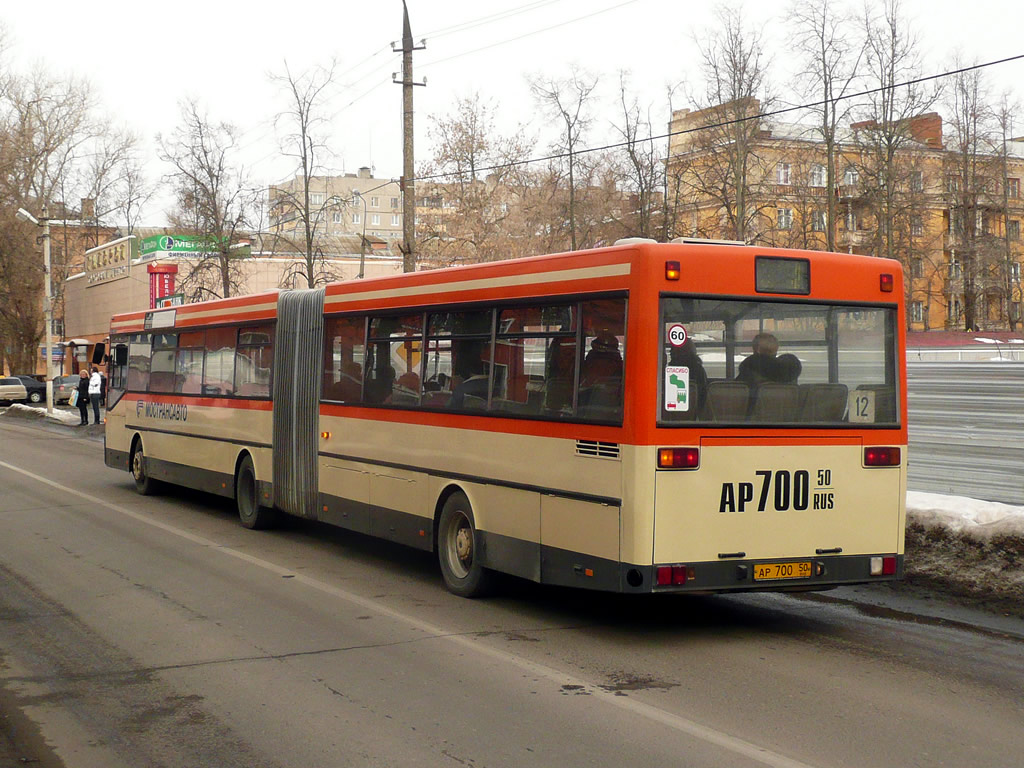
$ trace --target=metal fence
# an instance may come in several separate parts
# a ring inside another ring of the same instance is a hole
[[[909,444],[908,485],[911,490],[951,494],[1024,506],[1024,364],[1012,362],[995,363],[967,362],[916,362],[911,359],[908,363],[908,420]]]

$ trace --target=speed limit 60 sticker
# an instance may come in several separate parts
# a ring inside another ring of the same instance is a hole
[[[669,342],[672,346],[679,347],[685,344],[687,337],[687,333],[685,327],[681,324],[676,323],[668,327],[667,336]]]

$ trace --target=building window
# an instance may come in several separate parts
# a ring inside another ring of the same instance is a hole
[[[911,261],[911,273],[912,277],[917,278],[923,277],[923,260],[920,258],[916,258]]]
[[[1020,240],[1020,220],[1009,220],[1007,223],[1007,235],[1010,240]]]
[[[1021,278],[1021,264],[1017,262],[1012,262],[1010,265],[1010,272],[1011,280],[1015,282],[1020,282]]]
[[[847,186],[853,186],[857,184],[859,180],[859,174],[855,167],[849,166],[844,170],[843,180],[843,184]]]
[[[352,189],[352,197],[349,204],[353,207],[360,207],[362,204],[359,189]]]
[[[924,311],[923,302],[919,301],[913,301],[910,306],[911,314],[911,321],[915,323],[923,323],[924,317]]]
[[[355,224],[359,224],[361,221],[361,214],[357,213],[353,213],[352,216],[352,223]]]
[[[922,192],[924,187],[923,182],[923,173],[920,171],[912,171],[910,175],[910,189],[914,192]]]
[[[961,277],[961,266],[960,262],[956,257],[951,257],[948,268],[949,279],[957,279]]]
[[[399,206],[399,198],[397,197],[392,197],[391,200],[391,208],[398,208]]]
[[[819,232],[824,232],[826,228],[826,212],[821,210],[816,210],[812,212],[812,231]]]
[[[374,208],[378,208],[379,206],[379,197],[373,196],[371,196],[370,201],[370,206]]]
[[[333,223],[338,224],[342,222],[342,214],[336,210],[332,215],[332,219]]]
[[[1007,178],[1007,195],[1011,198],[1020,198],[1020,178]]]
[[[310,193],[310,201],[311,205],[323,205],[325,197],[324,193]]]
[[[826,169],[824,165],[816,164],[811,166],[810,179],[810,187],[824,187],[826,184]]]
[[[848,211],[845,215],[844,219],[845,225],[845,229],[848,231],[854,231],[857,229],[856,216],[852,211]]]
[[[914,236],[921,236],[924,234],[923,221],[922,217],[918,215],[911,216],[911,234]]]
[[[371,224],[375,226],[380,225],[380,214],[371,214]]]
[[[792,227],[792,209],[788,208],[777,208],[777,228],[780,230],[790,230]]]
[[[776,167],[776,183],[780,185],[791,185],[791,165],[788,163],[778,163]]]
[[[401,223],[401,219],[400,215],[396,214],[391,216],[391,226],[399,226]]]
[[[961,303],[959,299],[951,299],[948,305],[948,321],[956,321],[960,317],[962,309]]]
[[[959,178],[955,176],[951,176],[948,181],[947,187],[949,192],[956,195],[959,191]]]

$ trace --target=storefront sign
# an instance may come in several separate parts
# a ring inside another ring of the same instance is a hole
[[[201,256],[210,253],[217,253],[220,249],[215,239],[203,236],[177,235],[159,235],[145,238],[140,242],[140,255],[143,260],[161,258],[171,255]]]
[[[128,277],[135,236],[129,236],[86,251],[85,259],[87,286],[90,287]]]
[[[150,278],[150,309],[156,308],[163,297],[171,296],[175,291],[175,281],[178,268],[177,264],[150,264],[147,268]]]

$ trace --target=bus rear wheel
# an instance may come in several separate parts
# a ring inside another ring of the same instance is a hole
[[[243,526],[249,529],[263,529],[273,526],[277,520],[277,512],[271,508],[260,505],[257,485],[252,459],[247,454],[239,466],[235,484],[235,492],[238,515]]]
[[[475,528],[472,510],[465,494],[455,493],[446,500],[439,518],[437,545],[439,563],[446,587],[453,593],[462,597],[470,598],[484,596],[492,586],[494,574],[481,565],[479,542],[480,538]]]
[[[159,482],[151,477],[148,473],[147,464],[141,441],[137,440],[132,451],[130,468],[135,484],[136,491],[141,495],[147,496],[156,493],[159,488]]]

